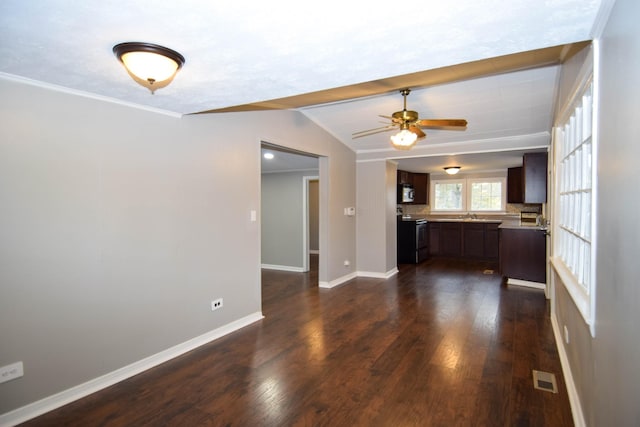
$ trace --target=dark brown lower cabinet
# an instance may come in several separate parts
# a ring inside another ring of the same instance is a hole
[[[485,224],[479,223],[463,223],[464,233],[464,256],[467,258],[483,258],[485,251],[484,247],[485,245]]]
[[[458,222],[454,222],[450,223],[444,222],[441,229],[441,255],[451,257],[460,257],[462,254],[462,223]]]
[[[546,283],[546,231],[538,229],[516,228],[502,228],[500,232],[500,267],[502,276],[510,278],[542,283]]]
[[[430,256],[462,257],[489,260],[497,260],[499,255],[499,227],[500,223],[464,222],[431,222],[429,225]]]
[[[429,236],[429,252],[431,256],[437,256],[441,255],[441,247],[440,243],[441,237],[441,223],[437,222],[428,222]]]
[[[485,226],[485,233],[484,238],[485,244],[484,248],[485,250],[484,257],[488,259],[498,260],[499,256],[499,228],[500,224],[496,223],[486,223]]]

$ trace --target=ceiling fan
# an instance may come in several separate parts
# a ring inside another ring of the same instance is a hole
[[[395,112],[390,116],[379,115],[382,117],[390,120],[392,122],[383,127],[357,132],[352,134],[352,138],[358,138],[389,131],[396,129],[400,130],[398,133],[391,136],[391,142],[395,149],[407,150],[412,148],[418,140],[427,136],[421,128],[448,129],[457,129],[464,130],[468,122],[464,119],[420,119],[417,111],[407,110],[406,106],[407,102],[407,96],[411,91],[407,88],[400,90],[404,98],[404,106],[402,111]]]

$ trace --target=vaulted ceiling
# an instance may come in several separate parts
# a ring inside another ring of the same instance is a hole
[[[421,118],[465,118],[470,123],[465,131],[430,130],[416,151],[402,155],[413,156],[457,153],[457,147],[490,147],[526,140],[531,148],[549,141],[559,63],[589,40],[603,8],[613,0],[510,0],[423,1],[413,7],[377,1],[340,2],[331,0],[301,6],[289,1],[247,2],[237,5],[213,1],[151,2],[139,0],[84,1],[50,0],[43,2],[4,0],[0,3],[0,76],[178,114],[269,109],[297,109],[365,158],[397,156],[388,145],[389,132],[352,140],[353,132],[382,126],[380,117],[402,109],[402,99],[397,90],[411,86],[407,107],[420,113]],[[152,94],[130,78],[111,51],[115,44],[127,41],[143,41],[168,46],[184,55],[187,62],[171,84]]]

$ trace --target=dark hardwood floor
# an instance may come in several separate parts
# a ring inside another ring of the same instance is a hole
[[[483,273],[496,265],[436,258],[418,265],[400,265],[400,274],[389,280],[359,278],[329,290],[317,288],[317,268],[306,274],[263,270],[263,320],[137,376],[24,424],[30,426],[449,426],[573,426],[570,408],[549,318],[549,305],[541,290],[505,286],[498,275]],[[555,373],[560,393],[555,394],[533,388],[532,369]]]

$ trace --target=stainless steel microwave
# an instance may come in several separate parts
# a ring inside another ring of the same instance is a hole
[[[398,203],[410,203],[414,201],[414,189],[412,185],[408,184],[398,184],[397,195]]]

